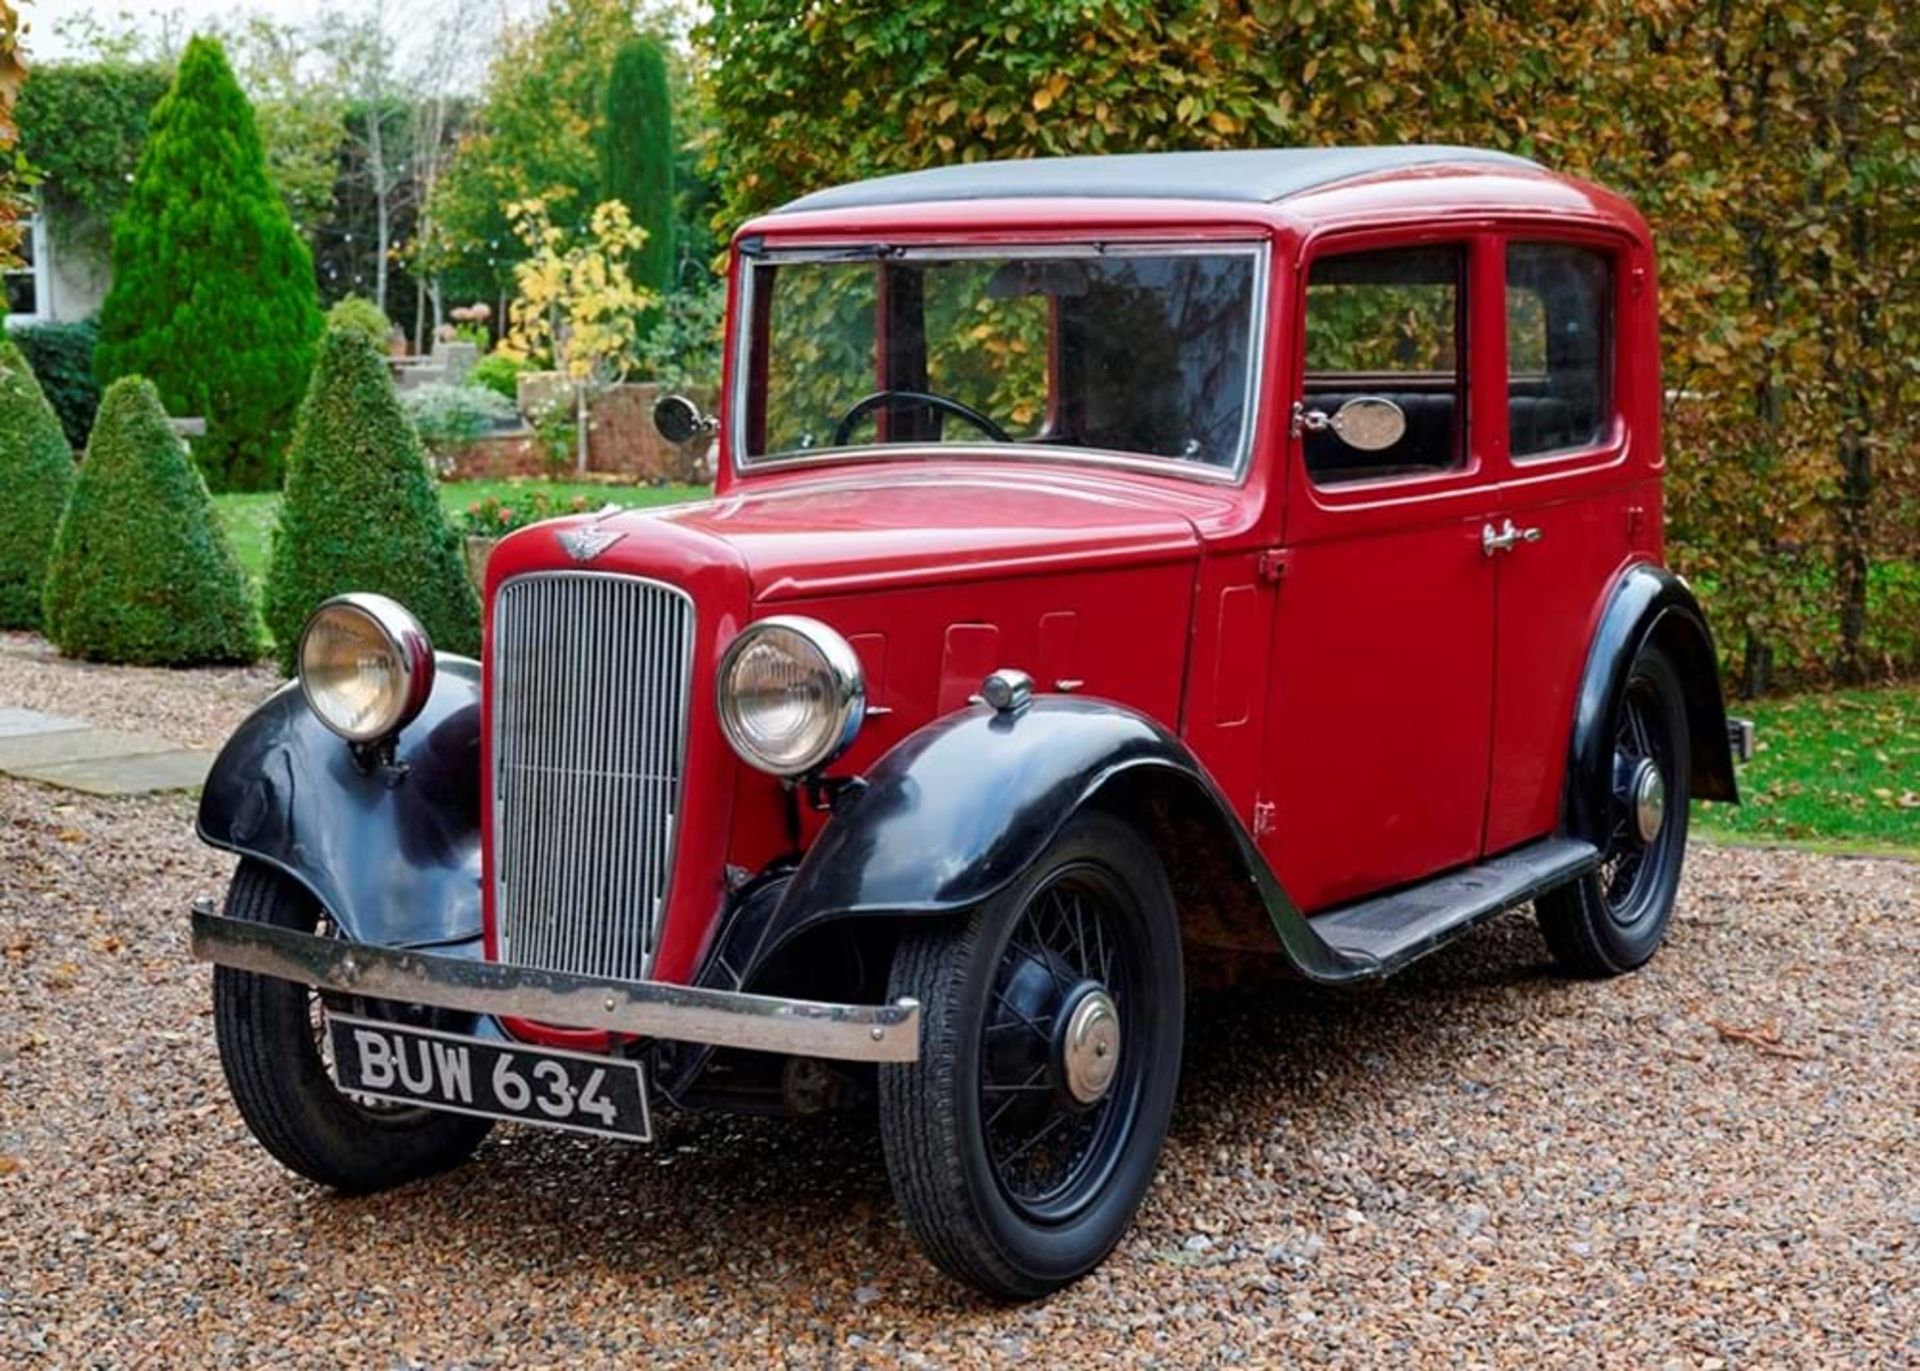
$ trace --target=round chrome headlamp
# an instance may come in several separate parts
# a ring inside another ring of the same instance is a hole
[[[798,616],[774,616],[751,624],[729,645],[718,670],[718,712],[723,732],[738,755],[755,768],[783,777],[801,776],[828,764],[853,741],[865,716],[865,683],[859,658],[847,640],[824,623]]]
[[[297,654],[299,682],[307,703],[324,725],[351,743],[369,743],[394,735],[417,715],[431,694],[435,661],[430,640],[418,620],[396,601],[376,594],[353,593],[328,599],[313,612],[302,630]]]

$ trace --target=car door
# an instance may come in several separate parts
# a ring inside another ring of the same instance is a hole
[[[1440,227],[1410,227],[1310,240],[1300,268],[1292,390],[1298,406],[1289,462],[1282,576],[1274,612],[1260,840],[1277,873],[1302,908],[1313,911],[1472,861],[1480,854],[1488,774],[1494,639],[1494,574],[1479,540],[1497,499],[1497,473],[1481,449],[1482,401],[1472,359],[1479,336],[1499,323],[1498,300],[1486,300],[1497,239]],[[1403,437],[1373,452],[1347,443],[1330,423],[1342,404],[1358,398],[1390,399],[1407,419]]]
[[[1659,519],[1657,339],[1651,336],[1646,267],[1628,240],[1545,224],[1512,228],[1499,251],[1505,319],[1499,349],[1483,351],[1504,391],[1494,443],[1505,466],[1497,520],[1504,535],[1494,556],[1496,579],[1495,713],[1486,848],[1495,853],[1549,833],[1557,826],[1575,697],[1585,658],[1608,589],[1624,565],[1635,556],[1657,556]],[[1623,350],[1622,335],[1633,328],[1649,334]]]

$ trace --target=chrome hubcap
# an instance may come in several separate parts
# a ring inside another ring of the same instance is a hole
[[[1666,805],[1666,789],[1659,767],[1651,758],[1642,758],[1636,766],[1630,788],[1632,811],[1637,832],[1642,843],[1650,845],[1658,835],[1664,820]]]
[[[1120,1058],[1120,1025],[1113,1000],[1103,988],[1091,987],[1082,993],[1067,1018],[1060,1049],[1061,1073],[1068,1092],[1077,1103],[1088,1106],[1104,1097],[1116,1074]]]

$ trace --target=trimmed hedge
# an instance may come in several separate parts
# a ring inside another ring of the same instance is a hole
[[[98,661],[171,666],[255,660],[261,649],[259,624],[242,571],[219,524],[206,485],[168,421],[154,384],[132,375],[114,382],[107,390],[65,514],[59,525],[47,578],[44,603],[46,635],[67,655]]]
[[[361,334],[337,329],[326,334],[289,450],[287,483],[265,588],[265,613],[283,671],[292,672],[300,628],[321,601],[347,591],[376,592],[401,601],[418,617],[439,649],[477,656],[480,638],[478,601],[464,565],[462,548],[439,503],[419,439],[403,411],[383,360]]]
[[[0,512],[0,628],[37,629],[42,623],[42,599],[47,568],[57,529],[74,482],[73,454],[59,420],[20,351],[10,343],[0,339],[0,491],[5,492],[4,512]]]
[[[100,391],[94,375],[94,356],[99,334],[97,321],[90,319],[73,322],[52,322],[15,326],[10,335],[20,348],[65,431],[69,446],[76,453],[85,447],[99,405]]]

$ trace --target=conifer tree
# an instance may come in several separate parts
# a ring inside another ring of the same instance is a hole
[[[288,454],[286,487],[265,590],[265,616],[283,668],[291,675],[300,628],[323,599],[353,590],[381,593],[401,602],[420,619],[436,647],[471,656],[479,654],[479,604],[465,567],[460,541],[442,511],[419,439],[401,407],[386,366],[364,334],[336,328],[325,335]]]
[[[217,40],[197,36],[187,45],[169,92],[158,103],[127,200],[115,220],[112,237],[112,287],[103,305],[95,371],[103,383],[134,372],[151,378],[170,415],[205,417],[209,429],[193,453],[215,489],[273,489],[293,414],[308,377],[321,321],[310,255],[271,182],[254,117]]]
[[[665,301],[674,283],[674,141],[666,60],[657,41],[642,36],[622,45],[616,56],[607,84],[600,152],[601,199],[620,199],[647,237],[629,260],[632,282]]]

